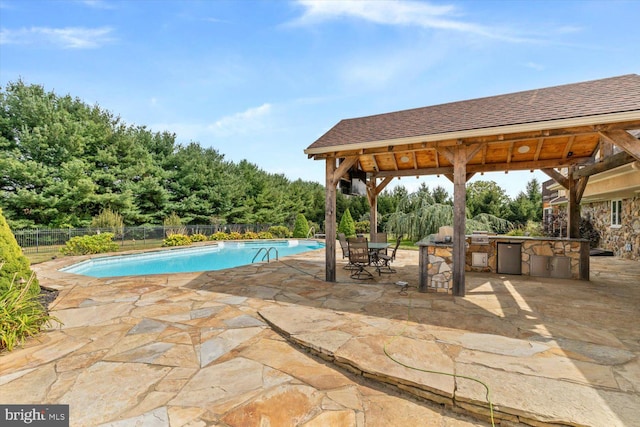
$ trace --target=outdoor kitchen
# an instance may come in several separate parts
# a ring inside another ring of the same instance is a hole
[[[570,279],[589,280],[589,241],[584,239],[494,235],[481,231],[476,231],[465,237],[466,241],[465,271]],[[432,291],[449,292],[453,286],[453,240],[451,227],[441,227],[438,233],[429,236],[416,243],[420,248],[420,271],[419,290],[423,292]]]

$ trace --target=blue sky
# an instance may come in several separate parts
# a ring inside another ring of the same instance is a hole
[[[394,1],[226,1],[0,0],[0,86],[20,78],[27,83],[39,84],[61,95],[70,94],[119,115],[126,123],[175,132],[179,143],[199,142],[203,147],[213,147],[231,161],[246,159],[269,172],[285,174],[289,178],[324,182],[324,162],[308,160],[303,150],[341,119],[640,72],[640,1]],[[530,178],[547,179],[543,173],[487,173],[481,178],[494,180],[512,196],[523,190]],[[393,180],[413,191],[421,182],[453,189],[446,177]]]

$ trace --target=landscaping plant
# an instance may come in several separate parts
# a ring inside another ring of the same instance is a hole
[[[193,242],[200,242],[207,241],[208,239],[206,235],[200,233],[196,233],[189,236],[192,243]]]
[[[271,226],[268,230],[268,232],[272,234],[273,237],[280,238],[286,238],[290,237],[290,230],[285,226]]]
[[[229,238],[228,234],[222,231],[218,231],[210,236],[209,239],[210,240],[214,241],[229,240]]]
[[[309,232],[309,226],[304,214],[301,213],[296,216],[293,233],[293,238],[306,238]]]
[[[23,343],[25,338],[36,335],[44,325],[55,319],[50,317],[39,301],[40,287],[35,274],[31,271],[28,259],[24,256],[0,209],[0,351],[6,349],[10,351],[17,345]]]
[[[114,235],[122,235],[124,228],[124,224],[122,216],[118,213],[108,208],[104,208],[106,209],[102,209],[100,213],[92,219],[91,227],[96,228],[103,229],[107,229],[114,233]]]
[[[352,237],[356,235],[355,223],[350,213],[349,209],[347,209],[342,216],[338,228],[338,233],[344,233],[346,237]]]
[[[81,236],[77,236],[72,238],[66,242],[65,246],[61,249],[61,253],[65,255],[82,255],[95,254],[109,252],[114,252],[118,250],[118,244],[113,241],[114,233],[100,233],[100,234]]]
[[[39,287],[36,283],[35,274],[32,273],[29,279],[24,283],[20,283],[24,280],[16,281],[16,274],[7,288],[0,289],[0,350],[12,351],[15,346],[23,344],[26,338],[37,335],[43,326],[59,320],[49,315],[38,299],[39,293]],[[1,271],[4,264],[0,264]],[[38,292],[33,292],[36,288]]]
[[[172,246],[182,246],[191,245],[192,241],[190,237],[184,234],[172,234],[168,236],[163,240],[163,246],[169,247]]]

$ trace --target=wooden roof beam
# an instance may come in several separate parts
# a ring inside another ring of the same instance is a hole
[[[497,172],[508,170],[511,171],[567,167],[571,165],[579,165],[587,163],[591,161],[591,157],[581,158],[572,158],[564,160],[543,160],[536,162],[532,161],[520,162],[513,162],[507,165],[506,163],[494,164],[469,164],[466,169],[468,173]],[[452,175],[453,171],[453,166],[448,167],[426,168],[404,170],[392,171],[383,171],[375,173],[375,177],[384,177],[391,176],[396,177],[415,176],[438,175]]]
[[[620,147],[638,160],[640,160],[640,140],[636,138],[624,130],[612,130],[608,131],[601,131],[600,135],[608,141]]]
[[[637,159],[625,151],[623,151],[606,158],[602,161],[594,164],[588,165],[580,169],[576,170],[573,174],[574,179],[590,176],[596,174],[625,165],[633,162]]]
[[[545,168],[541,170],[550,177],[557,183],[566,189],[570,188],[569,187],[569,179],[554,169],[550,168]]]
[[[484,152],[486,156],[486,150],[487,145],[486,143],[482,143],[477,145],[467,147],[466,161],[467,163],[472,160],[472,159],[481,149],[485,150]]]
[[[505,171],[528,170],[534,170],[548,168],[556,168],[589,163],[591,161],[591,157],[576,158],[572,157],[566,159],[554,159],[534,161],[512,162],[508,164],[506,163],[501,163],[481,165],[477,165],[473,164],[467,165],[467,172],[496,172]]]
[[[342,176],[344,176],[353,165],[357,163],[358,157],[347,157],[338,167],[330,178],[334,186],[337,185]]]
[[[429,168],[412,169],[408,170],[388,171],[379,172],[374,175],[377,177],[398,177],[415,176],[438,175],[444,175],[453,173],[453,166],[449,167]]]

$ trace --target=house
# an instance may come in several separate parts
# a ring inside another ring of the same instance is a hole
[[[613,252],[617,256],[628,259],[640,260],[640,161],[635,161],[589,177],[580,205],[584,228],[592,227],[595,232],[592,240],[596,247]],[[562,237],[567,235],[566,212],[568,202],[567,191],[552,179],[542,184],[543,208],[543,221],[545,229],[549,234]],[[623,151],[619,148],[614,146],[611,151],[596,154],[602,157],[610,157]],[[640,130],[629,131],[635,138],[640,138]],[[565,168],[561,173],[568,173]]]

